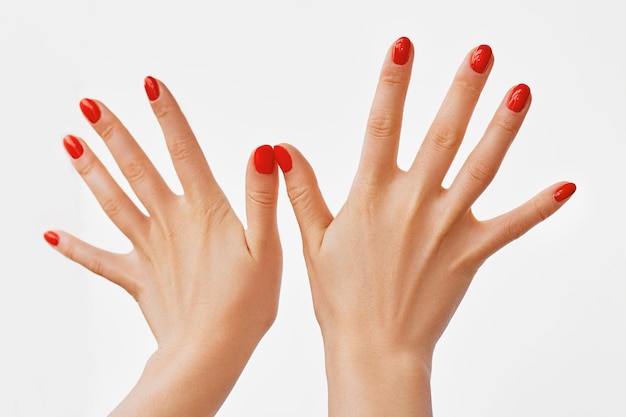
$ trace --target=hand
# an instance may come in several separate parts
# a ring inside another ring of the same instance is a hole
[[[499,249],[554,213],[576,189],[570,182],[553,185],[513,211],[487,221],[479,221],[472,215],[471,206],[493,179],[528,110],[531,100],[529,87],[521,84],[508,91],[481,140],[466,161],[449,188],[442,188],[442,182],[459,148],[472,113],[493,64],[491,49],[484,45],[475,49],[464,59],[448,93],[409,170],[405,172],[396,165],[403,110],[414,55],[411,41],[401,37],[386,55],[369,119],[359,167],[347,200],[335,218],[323,200],[311,166],[293,146],[285,145],[276,148],[277,161],[290,160],[285,175],[287,188],[301,231],[315,311],[323,335],[328,381],[329,415],[334,416],[414,416],[431,415],[429,380],[433,350],[481,264]]]
[[[100,102],[88,98],[80,101],[83,113],[106,144],[133,190],[149,214],[145,216],[119,186],[83,140],[73,136],[65,137],[64,144],[76,169],[85,181],[108,216],[133,244],[132,252],[125,254],[115,254],[96,248],[63,231],[50,231],[45,234],[46,240],[65,256],[119,285],[136,299],[158,343],[158,350],[151,358],[138,384],[112,415],[137,416],[204,416],[215,413],[226,397],[256,346],[276,316],[282,267],[282,252],[277,230],[276,209],[278,180],[273,148],[268,145],[260,146],[249,160],[246,181],[248,230],[244,229],[215,180],[203,154],[180,108],[166,87],[152,77],[146,77],[145,86],[153,110],[162,128],[173,163],[184,191],[184,195],[175,195],[168,187],[151,162],[119,120]]]

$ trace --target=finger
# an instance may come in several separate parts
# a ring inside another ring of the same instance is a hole
[[[148,218],[142,213],[115,181],[98,158],[84,142],[75,136],[67,135],[63,141],[64,146],[69,155],[76,170],[88,186],[107,215],[120,230],[125,235],[134,242],[141,236],[147,225]]]
[[[491,48],[486,45],[481,45],[470,52],[461,65],[457,72],[450,88],[417,154],[410,171],[424,184],[436,188],[440,187],[443,180],[458,150],[461,143],[470,119],[493,64]]]
[[[487,231],[483,243],[478,245],[484,248],[485,254],[488,256],[507,244],[520,237],[539,223],[546,219],[562,207],[565,202],[571,197],[576,190],[575,184],[567,182],[561,182],[546,189],[519,207],[509,212],[483,223]]]
[[[284,174],[288,195],[294,210],[300,229],[305,248],[318,248],[321,244],[326,229],[333,220],[333,216],[327,206],[320,191],[314,171],[302,154],[293,146],[286,144],[282,144],[274,147],[276,160]]]
[[[80,103],[81,110],[96,131],[104,141],[128,182],[139,199],[149,213],[155,213],[158,207],[164,204],[165,200],[173,194],[152,163],[128,131],[112,112],[100,102],[90,99],[83,99]]]
[[[481,140],[465,162],[449,189],[449,195],[453,204],[462,209],[468,209],[493,180],[503,160],[505,155],[521,126],[529,108],[531,100],[530,89],[524,84],[520,84],[515,87],[511,88],[494,116]]]
[[[383,64],[377,88],[370,112],[357,176],[368,183],[375,182],[397,169],[397,157],[403,114],[405,99],[410,79],[413,60],[413,47],[411,42],[407,37],[402,37],[391,47],[386,56]]]
[[[105,278],[123,288],[135,298],[137,298],[138,285],[128,272],[130,269],[127,263],[127,258],[123,255],[112,253],[95,247],[79,239],[68,233],[56,230],[44,232],[44,239],[54,248],[68,258],[81,265],[92,272]]]
[[[249,159],[246,177],[246,201],[247,223],[246,237],[252,249],[261,249],[271,242],[276,243],[278,239],[278,232],[276,215],[278,190],[278,175],[273,147],[269,145],[262,145],[255,150]]]
[[[202,192],[205,196],[208,186],[215,192],[222,193],[214,178],[204,155],[187,121],[178,104],[169,90],[163,83],[152,77],[145,77],[144,86],[154,113],[162,129],[174,167],[185,193],[193,197]]]

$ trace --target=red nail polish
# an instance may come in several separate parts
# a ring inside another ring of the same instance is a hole
[[[66,135],[63,140],[63,144],[66,150],[70,156],[74,159],[78,159],[82,155],[84,150],[82,145],[79,140],[75,137],[71,135]]]
[[[59,242],[59,238],[58,234],[52,231],[48,231],[43,234],[44,238],[49,244],[53,246],[57,246]]]
[[[530,88],[525,84],[518,84],[513,90],[506,106],[511,110],[515,112],[519,112],[523,110],[530,94]]]
[[[470,60],[470,65],[473,70],[478,73],[484,73],[488,66],[490,62],[492,55],[492,50],[490,46],[486,45],[479,45],[475,50]]]
[[[275,164],[275,157],[273,148],[269,145],[262,145],[255,150],[254,157],[254,164],[257,171],[262,174],[269,174],[273,173]]]
[[[400,37],[396,42],[392,54],[392,59],[395,64],[399,65],[403,65],[407,63],[409,59],[410,55],[411,47],[411,41],[406,37]]]
[[[93,100],[85,98],[80,101],[80,107],[83,114],[92,124],[97,123],[101,116],[101,112],[97,104]]]
[[[292,168],[292,159],[288,151],[283,146],[278,145],[274,147],[275,158],[279,166],[284,173],[289,172]]]
[[[558,188],[554,193],[553,196],[556,202],[561,202],[572,196],[576,190],[576,185],[573,183],[566,183]]]
[[[160,93],[159,88],[158,82],[152,77],[151,76],[147,76],[144,81],[144,87],[147,95],[150,101],[154,101],[159,98]]]

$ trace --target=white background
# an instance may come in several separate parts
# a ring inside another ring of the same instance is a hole
[[[435,416],[626,416],[626,314],[624,160],[626,94],[623,14],[615,1],[368,1],[161,1],[3,1],[0,7],[0,183],[2,194],[0,225],[0,416],[106,416],[134,385],[155,343],[135,302],[123,290],[75,265],[49,248],[42,238],[43,231],[60,227],[108,250],[127,251],[130,245],[104,215],[72,167],[60,141],[67,132],[83,136],[122,182],[104,146],[81,115],[77,104],[82,97],[99,98],[126,123],[175,189],[179,190],[164,144],[143,89],[143,77],[151,74],[168,84],[190,120],[216,176],[240,216],[244,213],[244,168],[250,152],[261,143],[291,142],[302,150],[317,171],[321,187],[334,213],[343,203],[357,165],[367,115],[383,56],[397,37],[407,35],[414,41],[416,56],[405,118],[399,165],[408,167],[460,62],[471,48],[484,42],[494,47],[495,63],[452,174],[473,146],[508,88],[523,81],[533,90],[533,107],[498,176],[474,208],[479,217],[487,218],[511,209],[555,181],[571,180],[579,190],[559,213],[491,258],[481,269],[436,350],[432,383]],[[313,312],[295,219],[282,186],[279,215],[286,260],[278,319],[259,346],[219,414],[223,416],[325,416],[326,392],[321,339]]]

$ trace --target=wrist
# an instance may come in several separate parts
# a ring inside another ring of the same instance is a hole
[[[124,400],[109,416],[151,417],[179,415],[204,417],[214,415],[227,397],[254,350],[256,343],[245,343],[234,338],[221,335],[208,340],[197,339],[183,341],[179,343],[160,346],[149,359],[138,383]]]
[[[357,342],[343,339],[330,341],[325,340],[325,356],[328,385],[329,416],[356,416],[360,417],[390,415],[399,417],[406,416],[431,416],[430,376],[431,372],[432,356],[415,350],[407,350],[382,344]]]

